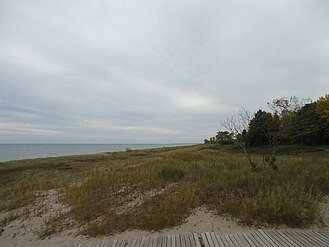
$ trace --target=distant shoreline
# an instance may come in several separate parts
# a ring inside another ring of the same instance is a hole
[[[166,147],[185,146],[194,145],[197,143],[177,143],[151,144],[68,144],[63,144],[0,144],[0,162],[5,162],[21,160],[27,159],[46,158],[65,156],[76,155],[81,155],[96,154],[106,152],[113,152],[124,151],[128,148],[129,149],[140,149],[157,148]]]

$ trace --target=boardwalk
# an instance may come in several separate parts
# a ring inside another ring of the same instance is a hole
[[[274,247],[307,247],[314,246],[329,247],[329,232],[313,231],[299,231],[277,230],[259,230],[251,232],[226,235],[217,235],[211,232],[203,233],[200,234],[194,233],[179,235],[157,236],[138,238],[127,240],[115,240],[99,241],[82,244],[77,244],[66,246],[69,247],[191,247],[261,247],[265,246]]]

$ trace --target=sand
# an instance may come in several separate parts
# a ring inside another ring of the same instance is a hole
[[[58,198],[56,191],[51,190],[45,196],[42,201],[44,207],[41,212],[37,210],[32,210],[37,208],[40,209],[40,205],[30,206],[31,215],[27,218],[15,220],[2,229],[3,230],[0,237],[0,247],[11,247],[30,246],[37,247],[45,246],[49,247],[62,246],[73,243],[89,242],[97,239],[94,238],[89,238],[79,234],[78,229],[74,228],[74,219],[68,219],[68,223],[72,225],[71,230],[63,230],[62,232],[55,234],[48,238],[40,240],[37,233],[44,225],[47,218],[55,215],[59,212],[65,212],[70,209],[60,204]],[[257,229],[239,224],[236,220],[225,217],[218,216],[213,212],[203,207],[199,207],[193,211],[183,224],[175,227],[152,232],[137,230],[132,230],[101,238],[96,240],[113,238],[118,239],[128,239],[136,237],[145,236],[160,235],[179,234],[191,232],[203,232],[212,231],[218,234],[231,234],[239,232],[245,232]],[[326,197],[321,204],[323,222],[317,222],[309,228],[315,230],[319,229],[329,231],[329,197]],[[284,226],[280,226],[280,229],[289,229]],[[0,217],[1,219],[7,215],[3,214]],[[262,227],[262,229],[267,229],[271,227]]]

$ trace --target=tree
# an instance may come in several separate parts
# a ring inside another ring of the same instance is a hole
[[[218,131],[216,137],[215,135],[217,142],[218,140],[219,144],[225,145],[230,144],[234,144],[233,134],[227,131]]]
[[[276,134],[276,140],[277,144],[291,144],[296,136],[295,126],[294,128],[295,119],[297,112],[306,104],[311,102],[310,98],[304,99],[300,99],[296,96],[291,96],[289,97],[284,97],[272,100],[272,102],[267,102],[268,107],[272,110],[272,115],[276,120],[278,124],[278,130]]]
[[[329,125],[329,94],[327,94],[323,97],[320,97],[316,103],[316,110],[320,117],[325,120],[328,125]]]
[[[311,102],[311,100],[310,98],[304,99],[300,99],[296,96],[291,96],[288,98],[289,97],[284,97],[276,99],[273,99],[272,102],[267,102],[268,107],[273,111],[273,114],[276,114],[281,117],[288,113],[292,112],[296,112],[300,110],[304,105]]]
[[[261,146],[274,144],[275,141],[276,143],[276,137],[278,130],[278,122],[276,118],[271,115],[273,114],[260,110],[258,111],[257,111],[253,119],[250,121],[249,126],[249,131],[247,137],[248,145],[253,146]]]
[[[297,143],[312,145],[321,144],[328,142],[328,138],[326,135],[326,123],[317,112],[317,103],[316,102],[307,104],[297,112],[296,117],[294,124],[294,127],[296,131],[296,135],[295,139]]]
[[[251,156],[248,149],[247,142],[247,133],[249,129],[249,123],[251,119],[251,115],[249,111],[243,108],[241,108],[239,112],[237,114],[227,118],[227,119],[221,122],[222,126],[230,133],[232,134],[233,139],[237,145],[241,148],[245,155],[251,167],[252,171],[256,171],[256,164],[252,161]]]

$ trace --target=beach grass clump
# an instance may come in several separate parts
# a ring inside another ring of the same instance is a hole
[[[0,212],[9,212],[32,205],[43,192],[54,189],[60,193],[61,203],[71,208],[64,217],[56,217],[49,220],[41,234],[42,238],[57,231],[59,225],[68,217],[72,218],[80,228],[82,233],[92,236],[106,235],[131,229],[156,230],[181,224],[194,208],[202,206],[212,209],[220,215],[229,215],[246,224],[255,225],[269,224],[274,226],[283,224],[293,227],[306,227],[321,217],[319,203],[323,197],[329,194],[329,152],[327,147],[298,147],[285,149],[280,146],[281,154],[277,154],[276,171],[263,162],[266,149],[257,148],[251,151],[254,163],[258,165],[256,171],[251,171],[250,166],[242,153],[234,146],[221,146],[208,144],[174,148],[163,148],[110,153],[31,160],[4,163],[0,168],[1,185],[0,190]]]
[[[180,180],[184,177],[185,173],[184,170],[174,166],[169,166],[167,165],[162,167],[160,172],[161,176],[164,180],[169,181],[176,182]]]

